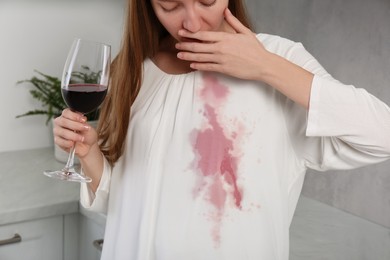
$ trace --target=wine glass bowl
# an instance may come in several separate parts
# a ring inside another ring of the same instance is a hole
[[[61,85],[62,96],[66,104],[72,111],[76,111],[83,114],[87,114],[97,109],[103,101],[107,92],[109,79],[111,58],[111,49],[109,45],[97,42],[79,39],[75,39],[69,52],[64,68]],[[47,170],[43,172],[46,176],[58,179],[77,182],[91,182],[92,180],[75,169],[74,164],[75,144],[69,154],[68,160],[65,166],[62,170]]]

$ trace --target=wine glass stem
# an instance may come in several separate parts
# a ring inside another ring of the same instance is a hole
[[[75,149],[75,145],[73,145],[70,151],[67,162],[64,168],[64,170],[67,174],[71,174],[71,173],[73,169],[74,163]]]

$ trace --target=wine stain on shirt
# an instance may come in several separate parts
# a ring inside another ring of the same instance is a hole
[[[192,132],[191,137],[193,145],[193,150],[196,156],[194,163],[200,177],[199,182],[195,188],[194,193],[195,198],[201,196],[211,204],[211,210],[209,217],[215,224],[211,231],[211,234],[216,246],[220,245],[220,234],[222,222],[226,207],[233,207],[239,210],[242,209],[243,192],[237,182],[237,168],[240,156],[233,152],[239,150],[237,140],[243,129],[230,130],[230,135],[228,130],[224,129],[224,125],[222,121],[224,104],[226,103],[229,93],[229,89],[218,82],[216,78],[204,73],[203,81],[204,85],[199,93],[199,97],[203,103],[203,107],[202,112],[205,119],[205,123],[203,129],[196,129]]]

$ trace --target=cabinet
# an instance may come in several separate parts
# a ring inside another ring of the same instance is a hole
[[[83,211],[82,207],[79,207],[80,184],[70,182],[63,182],[46,177],[41,173],[46,169],[60,169],[64,165],[55,160],[52,147],[20,151],[4,152],[0,154],[0,163],[2,167],[0,174],[0,242],[5,240],[7,242],[18,233],[22,241],[0,245],[0,260],[94,260],[100,259],[100,251],[93,246],[93,241],[104,237],[105,216],[98,215]]]
[[[79,249],[79,260],[99,260],[101,255],[101,250],[100,246],[104,235],[104,225],[95,220],[84,215],[80,213],[79,218],[79,242],[80,240]]]
[[[10,224],[0,226],[0,260],[90,260],[99,260],[101,255],[101,251],[98,247],[104,236],[104,222],[95,220],[80,213],[72,214]],[[18,241],[18,236],[20,236],[20,241]],[[12,237],[14,241],[9,241]]]
[[[0,260],[51,260],[62,259],[63,255],[63,217],[61,216],[54,217],[17,223],[0,226],[0,241],[2,241],[14,237],[15,234],[19,234],[21,238],[20,242],[2,245],[0,247]]]

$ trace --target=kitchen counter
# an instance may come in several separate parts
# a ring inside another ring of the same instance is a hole
[[[4,152],[0,153],[0,225],[60,215],[75,213],[79,211],[79,184],[52,179],[43,175],[43,171],[47,169],[61,169],[65,165],[55,160],[54,156],[53,147],[37,149],[20,151]]]

